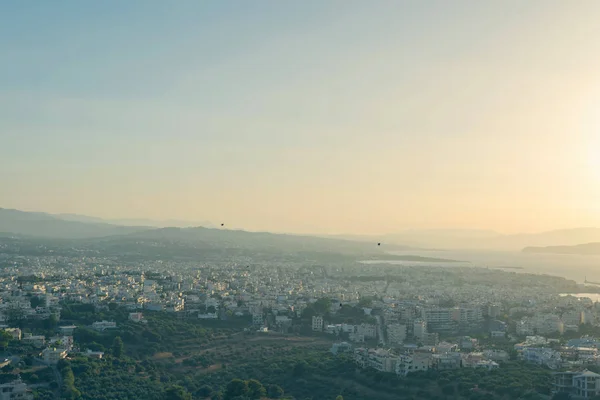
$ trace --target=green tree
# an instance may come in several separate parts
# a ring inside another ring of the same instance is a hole
[[[209,397],[213,391],[211,387],[207,385],[204,385],[200,387],[197,392],[199,397],[204,398]]]
[[[358,303],[358,307],[361,308],[369,308],[372,306],[373,300],[371,297],[361,297]]]
[[[122,356],[124,349],[124,345],[122,339],[118,336],[114,338],[112,346],[112,353],[114,357],[119,358]]]
[[[307,362],[303,360],[299,361],[294,367],[293,372],[294,376],[300,377],[304,375],[305,375],[308,370],[309,366]]]
[[[41,298],[43,297],[36,296],[32,296],[30,300],[31,306],[31,308],[36,308],[45,304],[45,299]]]
[[[59,320],[57,316],[55,314],[51,314],[49,318],[44,320],[43,323],[44,329],[48,330],[52,330],[57,328]]]
[[[274,385],[269,385],[268,390],[268,396],[271,398],[278,399],[284,396],[284,391],[280,386],[276,385],[272,384]]]
[[[450,384],[445,384],[447,385],[442,386],[442,392],[444,395],[449,397],[454,395],[456,390],[454,385]]]
[[[167,400],[192,400],[192,396],[191,395],[186,389],[181,386],[177,385],[173,385],[166,390],[164,399]]]
[[[259,399],[266,396],[266,390],[262,383],[257,380],[253,379],[251,379],[246,382],[248,387],[248,396],[252,399]]]
[[[9,333],[4,330],[0,330],[0,348],[4,350],[8,347],[9,341],[12,340],[12,336]]]
[[[231,400],[237,397],[244,396],[248,394],[249,390],[247,382],[240,379],[234,379],[227,385],[224,397],[227,400]]]
[[[335,400],[344,400],[343,396],[339,395],[338,395]]]
[[[552,400],[569,400],[571,399],[571,395],[569,393],[565,392],[557,392],[552,398]]]

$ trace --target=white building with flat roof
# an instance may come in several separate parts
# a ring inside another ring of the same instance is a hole
[[[0,384],[0,400],[33,400],[33,394],[29,390],[26,384],[19,378],[16,380],[8,383]]]

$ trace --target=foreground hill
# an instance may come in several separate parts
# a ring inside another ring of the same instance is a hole
[[[538,253],[555,254],[596,255],[600,255],[600,243],[597,242],[593,243],[582,244],[573,246],[558,246],[536,247],[526,247],[522,252],[529,253]]]
[[[0,208],[0,234],[6,235],[29,236],[33,236],[42,238],[65,239],[91,238],[127,234],[144,230],[148,228],[143,227],[119,226],[105,223],[64,220],[50,214],[34,212],[26,212],[17,210]]]

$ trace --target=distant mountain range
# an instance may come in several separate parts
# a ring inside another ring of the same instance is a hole
[[[201,227],[185,228],[172,227],[162,228],[143,226],[122,226],[106,223],[101,219],[91,217],[68,215],[57,215],[8,209],[0,209],[0,236],[19,237],[25,239],[77,240],[79,245],[111,251],[115,254],[144,254],[157,253],[193,257],[214,255],[223,252],[248,255],[263,253],[276,254],[305,254],[318,253],[354,255],[358,257],[389,259],[395,259],[394,255],[386,255],[384,249],[375,242],[366,243],[332,238],[258,232]],[[392,245],[385,248],[385,250],[405,250],[407,247]]]
[[[89,238],[128,234],[148,229],[147,227],[126,226],[122,226],[100,222],[87,222],[63,219],[56,215],[36,212],[25,212],[17,210],[0,208],[0,234],[9,235],[30,236],[48,238],[59,238],[68,239]]]
[[[158,228],[175,227],[185,228],[190,227],[196,227],[200,226],[210,228],[217,227],[212,223],[208,221],[191,222],[193,221],[177,220],[173,219],[165,220],[139,219],[104,219],[96,217],[92,217],[76,214],[56,214],[55,217],[64,220],[91,223],[101,223],[125,226],[154,227]]]
[[[228,241],[239,244],[239,240],[278,243],[300,238],[302,243],[312,242],[311,247],[319,243],[326,247],[333,244],[357,247],[356,242],[382,244],[380,251],[387,250],[460,249],[483,250],[506,250],[519,251],[527,247],[539,248],[549,246],[575,246],[584,243],[600,243],[600,228],[580,228],[560,230],[529,234],[505,235],[493,231],[481,230],[408,230],[397,233],[377,236],[361,235],[292,235],[235,231],[227,229],[210,229],[215,227],[209,222],[196,223],[177,220],[168,220],[162,221],[143,219],[128,219],[110,220],[73,214],[52,214],[37,212],[26,212],[17,210],[0,208],[0,234],[62,239],[75,239],[96,238],[120,235],[140,234],[142,237],[175,240],[194,238],[193,240],[214,240],[224,243]],[[592,251],[588,249],[572,250],[560,248],[545,252],[569,251],[571,255],[576,251]]]
[[[581,244],[573,246],[557,246],[535,247],[527,247],[523,249],[523,252],[528,253],[563,254],[582,255],[600,255],[600,243],[596,242],[594,243]]]

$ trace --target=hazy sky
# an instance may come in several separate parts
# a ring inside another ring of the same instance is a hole
[[[34,1],[8,0],[0,2],[0,207],[57,212],[71,212],[110,218],[134,217],[209,220],[251,230],[310,232],[391,232],[407,228],[487,228],[508,232],[600,225],[600,1],[557,0],[441,1],[161,1]]]

